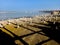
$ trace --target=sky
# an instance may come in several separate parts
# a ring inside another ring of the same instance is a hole
[[[0,0],[0,11],[17,11],[30,10],[30,11],[35,10],[53,10],[60,9],[60,0]]]

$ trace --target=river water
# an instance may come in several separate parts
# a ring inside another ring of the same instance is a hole
[[[33,12],[35,13],[0,13],[0,20],[4,20],[9,19],[22,17],[27,16],[31,16],[40,15],[44,13]]]

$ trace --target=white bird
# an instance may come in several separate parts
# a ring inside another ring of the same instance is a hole
[[[0,27],[2,27],[4,26],[0,24]]]
[[[19,28],[19,24],[17,27]]]

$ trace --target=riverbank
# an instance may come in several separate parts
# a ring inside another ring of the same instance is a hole
[[[2,44],[5,41],[7,42],[5,44],[8,44],[9,43],[9,44],[12,44],[13,41],[14,43],[19,45],[29,44],[30,45],[42,44],[42,45],[59,45],[59,43],[55,41],[55,39],[53,39],[48,36],[46,36],[47,33],[49,34],[48,32],[46,33],[43,30],[45,30],[48,31],[46,29],[49,29],[50,30],[51,29],[51,26],[48,26],[51,23],[53,25],[52,23],[53,23],[54,20],[56,19],[53,17],[50,18],[48,17],[46,18],[45,16],[41,16],[39,17],[39,16],[36,16],[32,18],[26,18],[24,17],[24,18],[18,18],[18,19],[9,19],[9,20],[0,21],[0,29],[1,31],[0,32],[2,32],[2,34],[4,34],[2,37],[3,39],[2,39]],[[9,35],[9,36],[6,36],[4,37],[4,35]],[[11,37],[11,38],[8,38],[8,37]],[[12,41],[11,39],[13,39]],[[51,18],[53,18],[51,19]],[[59,19],[60,20],[60,18]],[[48,21],[50,21],[48,22]],[[1,35],[0,36],[1,37]],[[48,18],[48,19],[47,18]],[[47,19],[47,20],[46,20]],[[54,24],[55,25],[55,24]],[[50,31],[49,31],[50,32]],[[5,34],[4,33],[5,33]],[[52,35],[53,36],[53,35]],[[7,38],[7,39],[6,38]],[[5,39],[6,39],[6,40]],[[9,41],[8,40],[9,40]],[[11,42],[10,42],[11,41]]]

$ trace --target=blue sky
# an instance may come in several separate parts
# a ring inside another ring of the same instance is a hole
[[[0,0],[0,11],[17,11],[30,10],[51,10],[60,9],[60,0]]]

